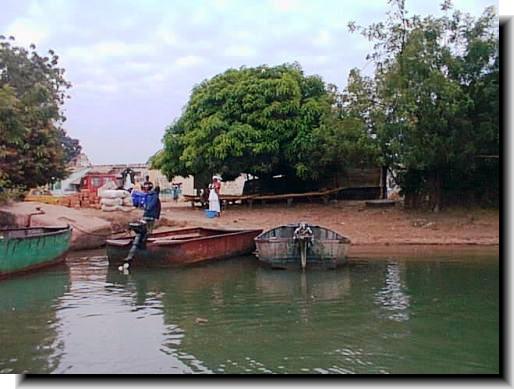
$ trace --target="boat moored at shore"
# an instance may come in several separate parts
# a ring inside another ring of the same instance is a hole
[[[255,249],[254,238],[263,230],[257,229],[233,230],[195,227],[171,231],[167,231],[150,234],[135,252],[134,258],[131,262],[131,266],[140,266],[161,267],[189,265],[207,261],[229,258],[235,256],[249,254]],[[128,256],[135,238],[129,238],[106,240],[107,254],[110,265],[123,265]]]
[[[255,238],[257,250],[257,255],[260,261],[270,265],[274,268],[304,268],[319,267],[332,269],[346,262],[346,257],[347,251],[351,243],[349,239],[332,230],[319,226],[302,223],[279,226],[264,232]]]
[[[0,230],[0,278],[57,264],[63,262],[70,246],[72,228],[69,225],[64,227],[43,227],[13,228]]]

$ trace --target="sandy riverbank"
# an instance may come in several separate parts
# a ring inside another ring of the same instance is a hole
[[[193,209],[187,203],[163,203],[163,210],[159,228],[170,228],[190,226],[202,226],[226,228],[258,228],[267,229],[278,225],[303,221],[313,224],[318,224],[334,230],[351,238],[353,246],[424,245],[468,245],[493,246],[499,244],[499,210],[471,209],[452,209],[436,214],[430,212],[406,210],[399,206],[381,209],[367,208],[363,201],[345,201],[330,205],[314,204],[296,204],[289,209],[283,204],[258,205],[251,208],[237,205],[228,207],[219,218],[210,219],[205,216],[203,210],[197,208]],[[143,211],[134,209],[130,212],[105,212],[95,209],[81,209],[86,214],[102,218],[111,222],[115,231],[124,230],[129,221],[138,219]]]

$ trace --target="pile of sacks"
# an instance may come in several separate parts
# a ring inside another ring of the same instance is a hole
[[[100,189],[98,192],[101,199],[100,202],[101,210],[107,212],[119,210],[128,212],[133,209],[131,196],[129,192],[124,190],[110,189]]]

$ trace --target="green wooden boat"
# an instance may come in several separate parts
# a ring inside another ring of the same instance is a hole
[[[24,272],[57,264],[63,262],[70,245],[72,226],[65,227],[40,227],[16,228],[0,230],[0,278],[6,277],[16,273]]]

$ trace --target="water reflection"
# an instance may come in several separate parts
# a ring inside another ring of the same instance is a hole
[[[69,276],[69,269],[65,264],[53,268],[0,281],[0,373],[27,373],[31,372],[46,373],[52,372],[59,363],[59,358],[53,355],[53,350],[61,346],[61,342],[58,338],[58,319],[56,315],[55,306],[59,298],[69,290],[70,281]]]
[[[105,256],[91,255],[81,258],[72,258],[64,269],[38,273],[28,277],[0,283],[0,368],[1,372],[62,373],[308,373],[330,374],[365,373],[464,373],[497,372],[499,364],[498,261],[457,263],[431,260],[410,262],[396,260],[352,261],[345,267],[329,271],[279,271],[260,266],[255,257],[244,257],[187,268],[165,269],[138,269],[127,275],[108,267]]]
[[[304,272],[278,271],[259,266],[254,257],[249,257],[191,268],[153,271],[149,270],[134,272],[128,277],[112,269],[106,277],[112,286],[124,286],[133,292],[134,303],[141,304],[150,296],[160,296],[166,327],[182,329],[181,340],[173,339],[174,354],[186,364],[192,360],[201,361],[214,372],[249,372],[258,373],[276,371],[303,371],[294,366],[329,351],[327,339],[341,330],[336,321],[346,313],[328,311],[322,306],[335,304],[341,307],[352,289],[349,270]],[[199,323],[198,318],[206,319]]]
[[[180,341],[183,331],[177,326],[166,326],[163,320],[161,299],[157,292],[148,291],[145,282],[134,282],[130,276],[122,278],[123,283],[113,284],[108,282],[108,265],[105,257],[74,258],[71,262],[72,282],[69,293],[61,298],[56,309],[59,326],[58,334],[62,345],[54,350],[60,361],[53,372],[60,373],[189,373],[194,371],[173,355],[173,350],[165,345]]]
[[[292,296],[296,298],[300,296],[306,299],[313,299],[330,300],[340,298],[350,293],[351,281],[349,269],[340,269],[340,271],[310,271],[312,272],[273,270],[263,266],[256,269],[256,285],[257,291],[267,296]]]
[[[401,321],[409,320],[409,314],[410,298],[406,291],[405,285],[402,282],[401,277],[402,267],[405,268],[405,265],[401,265],[397,262],[389,262],[385,268],[384,287],[376,293],[375,301],[384,309],[388,312],[387,317],[392,320]]]

